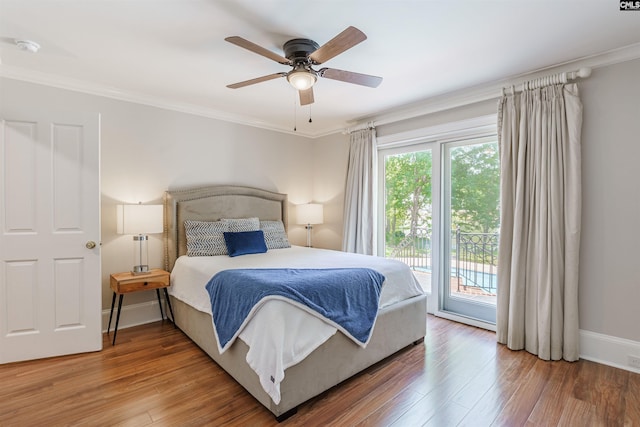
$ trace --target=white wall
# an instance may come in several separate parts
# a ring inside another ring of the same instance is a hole
[[[581,98],[584,106],[582,154],[583,196],[582,238],[581,244],[579,304],[580,314],[580,329],[640,342],[640,79],[640,59],[611,66],[595,69],[591,77],[580,84]]]
[[[314,201],[324,205],[324,223],[313,227],[313,245],[319,247],[327,249],[341,250],[342,246],[343,218],[344,202],[349,150],[349,136],[339,133],[314,140],[312,149],[313,167],[313,193]]]

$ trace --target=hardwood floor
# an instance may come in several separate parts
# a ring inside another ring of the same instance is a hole
[[[495,343],[494,333],[429,316],[425,345],[411,346],[329,391],[300,406],[297,414],[279,425],[284,426],[524,426],[640,426],[640,375],[582,360],[576,363],[542,361],[525,352],[513,352]],[[162,426],[221,425],[264,426],[278,425],[273,416],[171,324],[159,322],[119,331],[117,346],[111,346],[109,338],[104,336],[104,348],[101,352],[5,365],[0,365],[0,426],[41,426],[76,425],[99,426]]]

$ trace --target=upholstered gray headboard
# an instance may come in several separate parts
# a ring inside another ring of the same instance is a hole
[[[186,238],[184,224],[184,220],[216,221],[222,218],[240,218],[257,217],[263,220],[282,220],[286,231],[288,227],[288,200],[287,195],[250,187],[238,186],[203,186],[166,191],[164,197],[165,214],[164,219],[165,269],[171,271],[177,258],[182,255],[186,254]]]

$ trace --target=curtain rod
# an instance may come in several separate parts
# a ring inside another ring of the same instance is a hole
[[[586,78],[590,76],[592,71],[591,67],[584,67],[577,70],[550,75],[530,80],[523,83],[502,88],[503,97],[507,91],[516,91],[521,92],[528,89],[533,89],[547,85],[553,84],[566,83],[570,80],[574,80],[577,78]],[[423,114],[409,115],[399,118],[379,118],[375,121],[369,121],[365,123],[361,123],[343,130],[341,134],[346,135],[354,131],[369,128],[375,128],[376,125],[381,126],[410,118],[414,118]],[[490,95],[497,89],[494,85],[494,88],[490,88],[479,98],[470,102],[476,102],[494,99],[494,95]],[[442,110],[466,105],[470,101],[466,100],[455,105],[449,105],[445,108],[439,109],[434,111],[442,111]],[[494,84],[499,87],[499,83]]]
[[[375,129],[375,125],[373,121],[369,121],[369,122],[358,125],[346,129],[341,133],[345,134],[349,134],[356,131],[367,129]]]
[[[523,83],[517,86],[503,87],[502,90],[503,97],[509,89],[513,94],[515,91],[520,92],[532,89],[540,88],[545,86],[557,84],[565,84],[570,80],[574,80],[578,78],[586,78],[590,76],[592,71],[591,68],[585,67],[574,71],[558,73],[558,74],[549,75],[523,82]]]

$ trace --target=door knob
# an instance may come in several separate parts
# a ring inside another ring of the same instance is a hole
[[[96,247],[96,243],[93,241],[88,241],[85,246],[89,249],[92,249]]]

